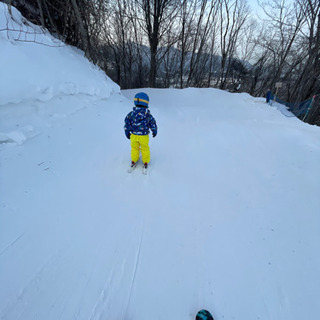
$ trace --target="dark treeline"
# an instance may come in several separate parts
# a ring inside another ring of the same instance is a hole
[[[277,94],[283,100],[290,102],[300,102],[320,93],[320,0],[268,0],[260,5],[266,14],[264,19],[254,18],[246,0],[155,0],[151,1],[139,0],[5,0],[17,8],[30,20],[47,28],[50,32],[69,44],[79,47],[91,61],[100,66],[121,88],[154,87],[213,87],[234,91],[247,92],[254,96],[264,96],[269,88],[275,93],[277,83],[283,83]],[[317,102],[305,121],[320,124],[320,107]]]

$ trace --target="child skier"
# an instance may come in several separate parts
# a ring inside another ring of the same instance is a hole
[[[134,105],[133,110],[126,116],[125,120],[125,124],[124,128],[126,137],[131,140],[131,158],[132,162],[129,171],[130,172],[135,168],[137,163],[139,159],[140,149],[141,148],[142,159],[143,163],[143,170],[146,174],[150,160],[149,137],[149,130],[151,130],[154,138],[157,134],[157,127],[156,122],[154,118],[151,114],[148,108],[149,102],[149,98],[147,94],[143,92],[135,94],[134,101]]]

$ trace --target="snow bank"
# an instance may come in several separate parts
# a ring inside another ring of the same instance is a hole
[[[12,6],[9,11],[7,4],[0,3],[0,69],[2,75],[0,79],[1,94],[0,99],[0,106],[10,103],[16,103],[27,100],[49,101],[54,97],[60,95],[68,95],[83,94],[99,98],[105,99],[109,97],[111,93],[119,91],[119,87],[115,84],[100,70],[86,59],[80,51],[72,47],[66,45],[54,38],[45,30],[29,22]]]

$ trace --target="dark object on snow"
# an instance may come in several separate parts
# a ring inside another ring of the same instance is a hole
[[[266,97],[266,102],[269,103],[270,103],[270,102],[272,95],[270,88],[267,92]]]
[[[213,317],[209,311],[203,309],[198,312],[196,316],[196,320],[214,320]]]

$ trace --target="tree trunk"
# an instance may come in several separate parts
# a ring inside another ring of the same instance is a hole
[[[77,1],[75,0],[71,0],[71,3],[73,7],[79,27],[79,30],[81,37],[83,48],[84,51],[86,56],[89,57],[89,50],[90,50],[89,46],[89,42],[88,31],[85,27],[84,23],[81,16],[81,13],[77,4]]]

